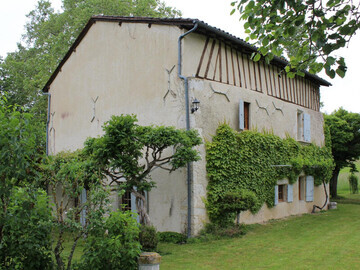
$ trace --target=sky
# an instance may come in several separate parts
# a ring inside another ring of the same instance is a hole
[[[347,74],[344,79],[339,78],[331,79],[324,74],[318,74],[323,78],[331,83],[332,87],[321,87],[321,101],[324,103],[323,112],[330,113],[340,107],[352,112],[360,113],[360,74],[359,70],[360,54],[357,49],[360,48],[360,32],[355,36],[348,47],[341,50],[338,54],[345,57],[348,68]],[[242,22],[239,22],[239,15],[235,14],[230,17],[230,12],[232,8],[230,4],[232,0],[165,0],[166,4],[181,10],[184,18],[196,18],[202,20],[211,25],[226,31],[238,37],[245,39]],[[0,0],[0,56],[5,57],[8,52],[14,52],[17,48],[17,43],[21,41],[21,36],[25,31],[24,26],[27,20],[26,15],[36,6],[37,0]],[[61,9],[61,0],[51,0],[53,7],[57,11]]]

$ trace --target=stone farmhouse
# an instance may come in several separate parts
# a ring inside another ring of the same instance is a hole
[[[49,95],[47,142],[49,155],[61,151],[81,148],[86,138],[102,135],[102,126],[112,115],[136,114],[141,125],[166,125],[178,128],[195,128],[204,139],[211,139],[219,124],[225,121],[233,128],[239,131],[253,127],[270,130],[280,137],[288,135],[304,143],[324,144],[323,118],[320,112],[320,86],[330,86],[329,82],[307,72],[304,77],[289,78],[282,72],[287,63],[284,59],[275,58],[270,65],[263,61],[253,62],[250,58],[256,48],[236,37],[196,19],[94,16],[89,21],[42,90]],[[159,231],[169,231],[198,233],[208,219],[204,203],[207,186],[205,148],[204,144],[198,148],[202,159],[191,166],[171,173],[161,170],[155,170],[151,177],[158,185],[147,196],[150,218]],[[312,176],[299,175],[299,181],[290,186],[286,179],[280,179],[275,189],[276,206],[270,209],[265,204],[256,215],[247,212],[241,213],[241,222],[254,223],[296,214],[311,212],[313,204],[323,205],[325,198],[323,186],[315,187]],[[134,207],[134,198],[128,193],[122,198],[114,198],[114,209],[121,203],[127,203],[130,209]]]

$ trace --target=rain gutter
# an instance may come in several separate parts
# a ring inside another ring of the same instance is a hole
[[[184,80],[185,96],[185,101],[186,123],[186,130],[190,130],[190,117],[189,98],[188,81],[188,77],[182,75],[182,49],[181,42],[184,37],[189,34],[196,30],[198,26],[198,21],[194,21],[195,23],[194,27],[180,36],[178,39],[178,77],[183,80]],[[188,161],[187,166],[187,182],[188,208],[187,237],[190,238],[191,236],[191,228],[192,214],[191,210],[192,198],[192,190],[191,186],[192,182],[192,163]]]

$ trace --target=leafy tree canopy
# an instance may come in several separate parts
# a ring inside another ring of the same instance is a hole
[[[5,91],[8,92],[8,99],[10,104],[18,104],[22,106],[26,109],[31,109],[40,117],[45,121],[46,98],[41,96],[41,90],[52,73],[91,16],[101,14],[106,15],[129,16],[170,17],[175,17],[181,15],[180,11],[165,5],[165,3],[159,0],[62,0],[62,12],[54,12],[49,0],[39,0],[35,9],[27,15],[28,21],[22,44],[18,43],[18,50],[9,54],[5,59],[0,59],[0,93]]]
[[[156,185],[151,179],[150,173],[156,168],[160,168],[171,172],[181,167],[184,167],[188,162],[200,160],[198,152],[193,147],[201,144],[201,140],[197,132],[193,130],[186,131],[177,129],[173,127],[157,126],[141,126],[137,124],[137,120],[135,116],[127,115],[120,116],[114,116],[104,125],[103,129],[105,133],[102,137],[88,139],[85,143],[85,153],[98,165],[99,171],[113,182],[120,184],[123,188],[132,192],[136,197],[136,203],[141,223],[150,224],[150,219],[146,212],[146,203],[144,192],[149,190]]]
[[[333,158],[334,156],[335,167],[330,185],[331,196],[336,197],[337,195],[336,188],[337,190],[337,180],[340,170],[345,167],[349,167],[353,168],[355,166],[353,162],[360,158],[360,114],[348,112],[341,108],[329,115],[324,115],[325,123],[330,130],[332,150]]]
[[[346,71],[346,66],[344,58],[340,56],[334,56],[337,50],[347,45],[360,26],[359,1],[335,0],[324,1],[316,0],[302,0],[298,1],[288,0],[276,0],[272,1],[264,0],[238,0],[231,3],[234,7],[232,14],[237,9],[241,14],[241,19],[246,21],[244,28],[249,36],[246,40],[256,40],[255,44],[259,46],[259,53],[253,57],[255,60],[259,60],[262,54],[268,62],[275,56],[288,56],[290,60],[289,64],[286,68],[288,75],[293,76],[296,74],[303,75],[302,70],[309,70],[309,72],[315,74],[325,69],[327,75],[332,78],[337,75],[344,78]]]

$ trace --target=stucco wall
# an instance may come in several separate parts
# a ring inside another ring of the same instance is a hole
[[[74,150],[82,147],[86,138],[102,135],[101,127],[112,115],[129,114],[137,114],[140,124],[169,125],[185,129],[184,83],[177,77],[177,38],[185,31],[173,26],[162,26],[154,24],[149,28],[147,24],[133,23],[124,23],[96,22],[62,68],[50,88],[52,98],[49,131],[49,147],[52,154],[67,150]],[[296,117],[299,109],[311,116],[311,138],[318,145],[323,144],[322,117],[320,113],[244,88],[202,79],[189,78],[190,97],[199,99],[201,103],[198,111],[190,115],[191,127],[197,129],[202,137],[210,140],[219,124],[225,121],[238,130],[238,105],[240,99],[250,103],[250,125],[254,128],[271,130],[277,135],[284,137],[288,134],[295,138],[297,133]],[[187,221],[187,200],[186,169],[181,169],[171,174],[158,169],[151,175],[158,186],[149,193],[150,215],[155,226],[161,231],[171,231],[184,232]],[[197,233],[208,219],[203,200],[206,196],[207,183],[205,162],[205,148],[202,144],[198,147],[202,160],[193,164],[192,203],[192,225],[193,233]],[[260,222],[274,218],[280,218],[290,214],[310,212],[313,203],[298,202],[294,199],[293,204],[281,203],[274,208],[268,209],[264,206],[256,216],[244,212],[241,217],[242,222]],[[206,38],[196,34],[191,34],[183,39],[183,73],[187,76],[195,76]],[[320,204],[324,201],[322,188],[315,188],[315,203]],[[229,100],[223,95],[214,93],[214,90],[226,94]],[[293,197],[296,198],[296,188]]]
[[[239,130],[239,100],[250,103],[249,114],[250,125],[252,129],[272,131],[274,134],[283,138],[288,135],[296,139],[297,137],[297,115],[299,110],[310,115],[311,123],[311,141],[318,145],[323,145],[324,141],[323,128],[323,118],[321,113],[310,109],[269,96],[265,93],[258,92],[227,84],[203,79],[193,78],[200,60],[206,38],[203,36],[194,34],[190,37],[185,38],[184,47],[184,74],[193,77],[189,80],[190,98],[197,98],[200,102],[200,109],[191,116],[191,127],[196,128],[205,139],[210,141],[220,123],[227,122],[234,130]],[[314,194],[315,202],[305,202],[296,200],[296,196],[297,188],[294,189],[294,203],[281,203],[270,210],[265,206],[255,215],[248,213],[243,213],[241,217],[243,223],[249,223],[262,222],[271,219],[280,218],[290,215],[311,212],[313,204],[323,205],[325,198],[325,194],[322,187],[315,187]],[[194,163],[193,172],[194,177],[193,190],[193,211],[194,215],[193,220],[194,231],[197,232],[202,228],[204,222],[208,221],[205,209],[204,200],[206,196],[207,179],[206,174],[205,145],[199,147],[202,156],[202,160],[198,162]]]
[[[83,143],[87,137],[95,137],[102,134],[101,126],[110,119],[111,115],[130,114],[136,114],[140,124],[145,125],[153,124],[174,126],[180,128],[185,128],[183,90],[182,85],[177,77],[177,39],[181,32],[177,27],[154,25],[149,28],[147,24],[127,23],[122,24],[107,22],[96,22],[67,61],[50,87],[50,92],[52,96],[49,143],[51,155],[66,150],[73,150],[83,147]],[[149,195],[149,207],[152,220],[159,230],[178,231],[184,231],[187,220],[187,199],[185,170],[181,169],[170,174],[157,168],[152,175],[152,179],[157,183],[158,188],[154,188]]]

